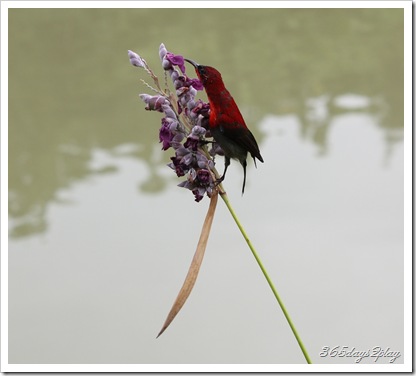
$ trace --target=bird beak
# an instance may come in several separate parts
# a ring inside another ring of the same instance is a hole
[[[199,66],[200,65],[195,62],[189,59],[185,58],[183,59],[193,65],[197,70]]]

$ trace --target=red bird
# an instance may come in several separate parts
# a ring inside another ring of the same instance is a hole
[[[225,169],[223,175],[219,181],[223,181],[231,158],[239,161],[243,167],[244,173],[244,177],[242,191],[244,193],[246,178],[247,154],[250,153],[256,166],[256,158],[262,162],[264,162],[257,143],[253,135],[246,125],[244,120],[233,98],[225,86],[219,71],[212,67],[200,65],[189,59],[184,59],[194,66],[198,77],[202,83],[206,91],[209,100],[210,106],[209,128],[213,137],[223,150],[225,158]]]

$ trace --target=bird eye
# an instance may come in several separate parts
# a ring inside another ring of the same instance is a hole
[[[199,73],[202,75],[206,75],[206,70],[204,66],[199,66]]]

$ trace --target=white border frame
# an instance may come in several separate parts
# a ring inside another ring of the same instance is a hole
[[[3,1],[1,7],[1,159],[1,249],[1,372],[245,372],[392,372],[412,372],[412,342],[412,202],[412,85],[413,81],[412,70],[412,1],[200,1],[196,2],[180,1],[144,1],[140,2],[128,1]],[[404,364],[344,364],[330,365],[314,364],[310,365],[272,364],[103,364],[8,364],[8,196],[6,187],[8,186],[8,9],[13,8],[191,8],[196,8],[400,8],[404,9],[404,119],[405,123],[404,132],[404,240],[405,247],[404,262],[404,355]]]

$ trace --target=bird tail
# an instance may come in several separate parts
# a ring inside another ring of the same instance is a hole
[[[244,162],[242,164],[244,173],[243,184],[242,190],[242,194],[243,196],[244,192],[246,181],[246,169],[247,163],[245,159]]]
[[[256,159],[256,158],[259,159],[263,164],[264,162],[264,161],[260,154],[258,156],[254,156],[252,155],[253,160],[256,168],[257,168]]]

